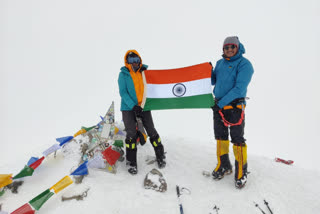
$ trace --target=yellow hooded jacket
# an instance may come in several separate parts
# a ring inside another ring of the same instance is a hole
[[[141,105],[143,99],[144,89],[144,85],[143,81],[142,74],[140,71],[142,66],[142,61],[141,57],[137,51],[135,50],[128,50],[125,55],[124,58],[125,66],[129,71],[134,84],[136,94],[138,102],[138,105]],[[131,51],[140,57],[140,65],[139,69],[135,72],[132,67],[127,61],[127,56]]]

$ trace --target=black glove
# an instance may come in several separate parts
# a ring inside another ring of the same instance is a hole
[[[216,104],[215,105],[211,107],[213,111],[213,112],[217,112],[222,109]]]
[[[139,105],[135,105],[132,109],[136,115],[136,117],[140,117],[141,119],[142,115],[142,111],[143,111],[141,107]]]
[[[148,69],[144,66],[142,66],[140,70],[140,72],[147,70]]]

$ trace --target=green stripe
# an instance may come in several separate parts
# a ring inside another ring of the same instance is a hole
[[[212,94],[205,94],[203,95],[193,96],[187,97],[167,98],[147,98],[146,101],[145,105],[143,109],[144,111],[153,110],[175,109],[194,108],[209,108],[214,105],[214,101],[213,96]]]

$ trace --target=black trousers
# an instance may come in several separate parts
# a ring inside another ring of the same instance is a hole
[[[136,128],[136,117],[134,112],[132,111],[122,111],[122,117],[125,127],[126,133],[126,138],[128,139],[132,138],[136,138],[136,133],[137,135]],[[151,111],[143,111],[143,115],[142,120],[143,125],[149,137],[153,137],[157,135],[158,134],[154,126]]]
[[[223,121],[219,112],[215,111],[213,116],[214,122],[214,129],[215,139],[218,140],[229,140],[229,131],[230,129],[231,142],[235,144],[245,143],[244,134],[245,121],[244,119],[240,125],[239,125],[227,127],[224,125]],[[231,123],[237,123],[241,117],[242,110],[237,108],[232,108],[234,109],[222,110],[223,116],[224,114],[225,119]]]

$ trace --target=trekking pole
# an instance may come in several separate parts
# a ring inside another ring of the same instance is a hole
[[[176,190],[179,204],[180,214],[184,214],[182,204],[180,198],[181,192],[180,194],[180,189],[178,185],[176,185]]]
[[[266,214],[260,207],[257,203],[254,202],[255,206],[264,214]]]
[[[180,189],[180,188],[177,184],[176,186],[176,190],[179,204],[180,214],[184,214],[183,207],[181,202],[180,197],[182,194],[189,194],[192,192],[188,189],[183,187]]]
[[[270,204],[265,200],[264,199],[264,203],[267,207],[271,214],[273,214],[273,213],[268,204]]]

